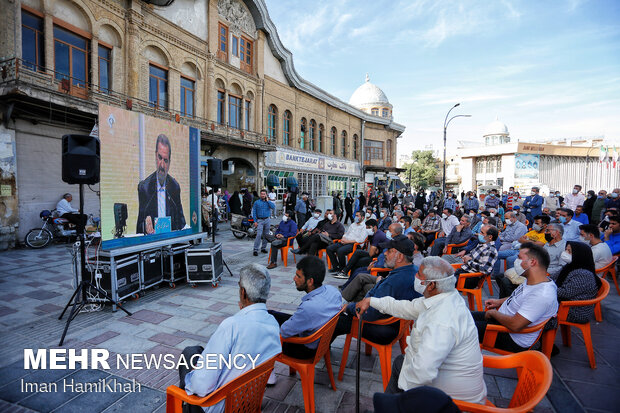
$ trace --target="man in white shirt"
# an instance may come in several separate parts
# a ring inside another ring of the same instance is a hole
[[[580,231],[580,240],[585,243],[591,246],[595,267],[597,270],[606,266],[612,261],[613,257],[611,250],[608,244],[604,242],[600,239],[600,232],[597,225],[589,224],[587,225],[582,225],[579,227]]]
[[[580,222],[573,219],[574,213],[572,209],[566,208],[559,208],[556,213],[558,221],[561,223],[564,229],[563,238],[566,241],[579,241],[580,232],[579,228],[581,224]]]
[[[571,194],[567,194],[565,197],[564,202],[565,207],[571,209],[573,212],[576,211],[576,207],[584,204],[585,196],[581,193],[582,187],[579,185],[575,185],[573,189]]]
[[[494,347],[511,352],[518,352],[527,350],[533,345],[539,336],[539,332],[525,333],[518,333],[523,329],[536,325],[556,315],[558,310],[557,288],[555,284],[547,275],[547,269],[549,265],[549,255],[544,248],[532,243],[527,242],[522,245],[517,259],[514,264],[517,274],[525,277],[526,281],[518,286],[509,297],[501,299],[489,299],[485,301],[486,312],[471,312],[478,329],[479,341],[483,341],[486,327],[489,323],[500,324],[509,329],[511,333],[499,333]]]
[[[407,340],[408,345],[404,356],[400,355],[393,361],[392,374],[385,393],[397,393],[421,386],[431,386],[439,389],[456,399],[481,404],[485,402],[487,392],[483,377],[482,355],[478,344],[476,327],[467,307],[455,287],[456,281],[452,267],[439,257],[427,257],[423,261],[415,277],[415,290],[424,296],[411,301],[397,300],[391,297],[375,297],[365,298],[356,305],[360,317],[371,306],[381,312],[404,319],[416,320],[411,335]]]
[[[452,230],[455,226],[459,225],[459,219],[453,215],[453,211],[449,208],[444,208],[443,210],[442,217],[440,221],[441,225],[441,231],[439,234],[438,238],[445,237],[452,232]]]
[[[566,247],[566,240],[563,239],[564,232],[564,228],[561,224],[553,223],[548,225],[545,231],[545,239],[547,242],[543,247],[547,252],[550,258],[550,262],[547,270],[549,274],[553,276],[559,273],[564,264],[559,260]]]
[[[79,213],[79,211],[71,206],[72,196],[70,193],[65,193],[62,199],[58,202],[56,206],[56,210],[58,214],[61,218],[67,219],[70,223],[75,224],[78,228],[78,233],[80,233],[80,225],[85,226],[87,220],[87,216]]]
[[[326,252],[330,260],[332,268],[329,272],[336,273],[341,271],[346,265],[347,255],[353,251],[353,246],[357,243],[359,244],[364,243],[368,235],[366,229],[364,214],[360,211],[355,213],[354,221],[347,229],[339,243],[334,243],[326,248]]]

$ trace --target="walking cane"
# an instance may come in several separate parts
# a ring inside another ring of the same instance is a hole
[[[357,341],[356,376],[356,409],[356,413],[360,413],[360,367],[361,349],[362,327],[362,320],[359,314],[360,310],[356,307],[356,311],[358,319],[358,330]]]

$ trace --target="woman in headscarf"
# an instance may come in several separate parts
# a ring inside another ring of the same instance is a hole
[[[587,191],[587,199],[584,201],[583,206],[584,213],[588,216],[588,221],[591,222],[592,220],[592,212],[594,204],[597,199],[596,193],[592,190]]]
[[[252,196],[251,192],[247,189],[246,189],[244,194],[243,195],[243,203],[242,208],[243,214],[247,217],[249,217],[251,213],[252,207]]]
[[[238,214],[238,215],[242,214],[241,207],[241,200],[239,196],[239,192],[235,190],[231,198],[229,199],[228,204],[231,213],[234,214]]]
[[[348,192],[346,197],[344,201],[344,207],[346,215],[344,219],[343,224],[346,225],[349,220],[353,223],[353,206],[354,202],[352,196],[350,192]]]
[[[557,286],[558,301],[566,301],[589,300],[595,298],[602,283],[598,276],[595,273],[595,267],[591,249],[587,244],[573,241],[567,242],[565,251],[560,255],[560,261],[565,264],[554,280]],[[569,322],[580,323],[585,323],[589,321],[593,314],[594,306],[570,308],[567,319]]]

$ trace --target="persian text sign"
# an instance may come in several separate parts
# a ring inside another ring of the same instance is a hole
[[[359,175],[359,163],[340,159],[321,156],[278,149],[278,152],[267,152],[265,155],[265,162],[266,166],[274,168],[287,168],[302,169],[306,171],[317,172],[327,172],[348,175]]]

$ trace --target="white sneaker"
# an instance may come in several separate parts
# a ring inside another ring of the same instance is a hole
[[[334,277],[340,279],[346,279],[350,277],[343,272],[340,272],[336,274],[335,273]]]
[[[271,373],[268,379],[267,384],[268,385],[275,385],[277,382],[277,378],[275,372],[275,368]]]

